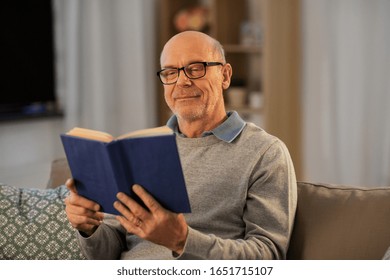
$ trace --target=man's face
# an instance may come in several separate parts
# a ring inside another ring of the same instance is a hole
[[[170,85],[164,85],[164,95],[167,104],[174,114],[183,120],[192,121],[200,119],[212,119],[215,114],[220,113],[221,104],[224,111],[223,102],[223,83],[224,79],[223,70],[224,66],[212,66],[206,68],[206,75],[201,78],[193,80],[189,79],[182,70],[180,71],[177,83]],[[196,36],[184,36],[174,39],[167,43],[161,57],[161,64],[162,68],[166,68],[171,67],[176,68],[180,68],[194,62],[222,62],[218,54],[214,53],[211,43],[202,37]]]

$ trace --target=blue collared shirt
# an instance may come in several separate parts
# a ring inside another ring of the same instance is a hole
[[[213,135],[219,139],[228,143],[231,143],[241,132],[245,128],[246,122],[240,117],[236,111],[232,111],[227,113],[228,118],[221,124],[217,127],[210,131],[206,131],[202,133],[202,137]],[[178,122],[176,115],[174,115],[167,121],[167,126],[174,131],[174,133],[183,137],[187,137],[179,131]]]

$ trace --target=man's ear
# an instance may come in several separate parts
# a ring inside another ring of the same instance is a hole
[[[232,66],[228,63],[227,62],[224,66],[223,71],[223,79],[222,86],[224,90],[228,89],[230,85],[232,74]]]

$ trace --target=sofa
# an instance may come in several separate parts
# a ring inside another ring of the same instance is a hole
[[[374,259],[390,258],[390,251],[387,251],[390,246],[390,187],[381,187],[369,188],[302,182],[298,182],[298,202],[295,222],[287,257],[294,260],[367,260]],[[63,201],[69,192],[63,184],[70,174],[66,159],[58,159],[53,162],[49,178],[47,189],[33,189],[16,187],[0,184],[0,259],[68,259],[79,260],[84,258],[76,242],[74,229],[70,226],[66,218]]]

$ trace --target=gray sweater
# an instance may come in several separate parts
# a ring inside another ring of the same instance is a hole
[[[177,142],[186,183],[193,213],[185,214],[189,229],[184,251],[180,256],[174,256],[170,250],[126,233],[116,220],[108,216],[92,236],[85,238],[79,235],[78,240],[87,258],[96,259],[254,259],[285,259],[293,224],[297,199],[296,180],[293,165],[287,148],[281,141],[253,124],[248,123],[237,138],[231,143],[225,142],[212,135],[200,138],[184,138],[177,135]]]

